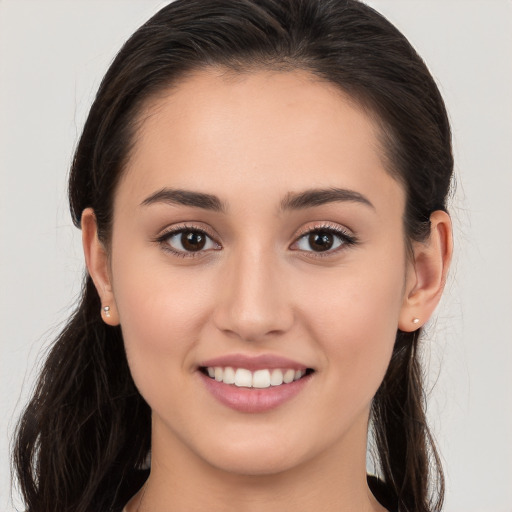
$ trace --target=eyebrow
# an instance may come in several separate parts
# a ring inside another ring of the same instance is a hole
[[[358,192],[349,189],[331,188],[325,189],[314,189],[296,193],[288,193],[281,203],[281,211],[292,210],[296,210],[309,208],[335,202],[356,202],[367,206],[375,210],[374,205],[363,195]]]
[[[348,189],[329,188],[325,189],[312,189],[296,193],[289,192],[281,202],[280,207],[281,211],[305,209],[335,202],[354,202],[362,204],[374,209],[374,205],[363,195],[358,192]],[[227,207],[216,195],[180,189],[163,188],[146,198],[140,205],[146,206],[158,203],[189,206],[217,212],[226,213]]]
[[[186,190],[179,189],[163,188],[145,199],[140,205],[146,206],[158,203],[162,203],[174,205],[181,205],[194,207],[217,212],[225,212],[227,209],[223,203],[217,196],[210,194]]]

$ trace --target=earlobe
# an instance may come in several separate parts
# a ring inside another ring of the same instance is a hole
[[[406,332],[414,331],[426,323],[434,311],[440,300],[445,284],[453,250],[451,219],[446,212],[438,210],[432,213],[430,217],[431,230],[429,238],[425,242],[417,243],[413,246],[414,260],[410,264],[402,308],[399,320],[399,329]]]
[[[93,208],[88,208],[83,211],[81,219],[82,241],[84,253],[87,269],[94,283],[102,304],[101,311],[98,312],[101,316],[104,322],[111,326],[119,325],[119,320],[110,275],[108,253],[102,242],[98,238],[96,218]]]

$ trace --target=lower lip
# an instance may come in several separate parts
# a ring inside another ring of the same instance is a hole
[[[278,386],[271,386],[267,388],[248,388],[225,384],[209,377],[200,372],[198,372],[208,390],[219,402],[228,407],[237,411],[247,413],[259,413],[268,411],[277,408],[292,399],[302,391],[310,379],[311,375],[307,375],[298,380],[291,383]]]

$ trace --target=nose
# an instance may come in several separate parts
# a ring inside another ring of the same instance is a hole
[[[269,250],[255,248],[251,251],[247,250],[239,254],[233,254],[226,263],[220,286],[219,297],[213,317],[216,327],[230,336],[235,336],[244,341],[255,342],[285,333],[291,328],[294,320],[293,309],[283,269],[279,264],[278,257]]]

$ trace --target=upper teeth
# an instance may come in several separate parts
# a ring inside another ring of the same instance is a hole
[[[240,387],[266,388],[272,386],[278,386],[284,383],[287,384],[299,379],[305,374],[305,370],[301,370],[287,369],[283,370],[279,369],[263,369],[252,372],[250,370],[242,368],[235,369],[231,367],[208,367],[207,372],[209,376],[219,382],[230,384]]]

